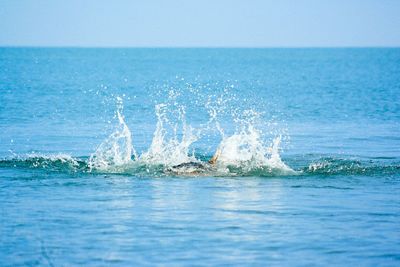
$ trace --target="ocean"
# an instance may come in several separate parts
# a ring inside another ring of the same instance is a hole
[[[400,266],[400,48],[268,48],[264,49],[192,48],[13,48],[0,48],[0,266],[113,266],[195,265],[202,266],[323,266],[327,265]],[[208,163],[214,154],[216,158],[215,164]]]

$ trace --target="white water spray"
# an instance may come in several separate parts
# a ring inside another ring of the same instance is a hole
[[[90,169],[107,170],[113,167],[116,167],[128,164],[132,161],[131,158],[133,154],[136,158],[137,157],[132,145],[132,136],[130,131],[127,125],[124,120],[123,113],[123,107],[122,98],[117,97],[117,112],[118,124],[116,128],[113,133],[106,138],[98,147],[94,153],[90,156],[88,165]]]
[[[174,133],[172,137],[167,138],[167,132],[164,125],[169,122],[167,114],[168,110],[168,106],[164,104],[159,104],[155,106],[156,111],[157,121],[156,129],[153,136],[152,142],[149,149],[139,157],[139,160],[144,163],[159,164],[167,166],[177,165],[184,162],[196,161],[195,156],[189,156],[189,148],[192,143],[198,140],[198,136],[194,132],[193,128],[187,125],[185,119],[185,110],[181,107],[179,110],[179,119],[180,121],[172,126]],[[182,138],[179,140],[177,133],[179,126],[182,127]]]
[[[154,107],[157,118],[157,123],[151,144],[148,150],[138,156],[133,149],[131,132],[125,122],[122,113],[123,107],[121,98],[117,98],[117,112],[118,124],[114,132],[100,144],[89,160],[89,168],[102,171],[121,172],[137,167],[146,166],[146,170],[151,166],[161,166],[165,168],[188,162],[202,162],[195,157],[194,150],[190,156],[189,150],[191,145],[199,139],[200,130],[195,131],[191,126],[187,125],[185,118],[185,108],[175,103],[159,104]],[[276,137],[273,141],[271,146],[265,145],[262,139],[262,132],[255,127],[255,122],[260,114],[252,110],[245,111],[242,118],[238,116],[234,118],[235,123],[241,125],[234,134],[227,136],[218,121],[218,110],[209,105],[209,122],[203,130],[211,130],[210,125],[214,124],[222,139],[218,146],[219,156],[216,164],[211,169],[215,171],[215,175],[221,174],[226,175],[236,175],[239,168],[239,173],[244,175],[259,171],[273,173],[293,173],[295,172],[280,159],[279,148],[281,136]],[[228,169],[232,166],[236,169],[235,173],[230,173]]]

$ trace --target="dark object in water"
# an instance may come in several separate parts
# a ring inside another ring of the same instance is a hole
[[[210,165],[209,163],[197,162],[186,162],[167,168],[168,173],[169,172],[171,172],[179,174],[186,174],[190,175],[191,174],[195,175],[201,173],[210,169]]]
[[[211,167],[215,165],[219,156],[220,156],[221,152],[222,151],[218,148],[216,152],[208,162],[187,162],[183,163],[167,168],[167,172],[171,172],[176,174],[195,175],[202,173],[206,171],[210,171]]]

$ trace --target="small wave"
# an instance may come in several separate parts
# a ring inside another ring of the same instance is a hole
[[[400,164],[395,164],[385,165],[381,163],[367,161],[345,159],[335,158],[329,157],[331,158],[321,158],[320,160],[310,163],[308,167],[302,169],[303,173],[309,174],[332,175],[368,175],[391,174],[395,174],[400,172]]]
[[[62,154],[50,155],[33,154],[29,155],[13,158],[9,159],[4,159],[0,160],[0,167],[28,168],[29,169],[41,169],[50,171],[63,172],[85,172],[89,171],[88,165],[86,160],[72,157],[69,155]]]
[[[259,165],[255,162],[242,162],[239,164],[229,164],[219,163],[214,166],[209,164],[205,161],[198,160],[195,162],[190,162],[177,165],[169,165],[146,163],[140,160],[136,161],[132,159],[128,164],[111,166],[106,169],[93,169],[91,165],[88,157],[77,158],[62,154],[50,155],[36,155],[38,154],[0,160],[0,168],[36,169],[48,172],[88,174],[119,174],[123,175],[161,177],[172,176],[202,176],[225,177],[278,177],[298,175],[303,176],[310,176],[321,175],[325,176],[348,175],[356,176],[360,175],[365,176],[388,175],[400,174],[400,163],[387,165],[359,160],[349,160],[337,158],[322,158],[296,170],[269,166],[265,165]]]

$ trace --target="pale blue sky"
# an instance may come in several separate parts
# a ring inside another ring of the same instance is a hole
[[[326,46],[400,46],[400,0],[282,0],[278,1],[258,0],[185,0],[148,0],[138,1],[118,0],[114,1],[76,0],[0,0],[0,46],[123,46],[156,47],[161,46],[178,47],[300,47],[309,46],[313,47]]]

